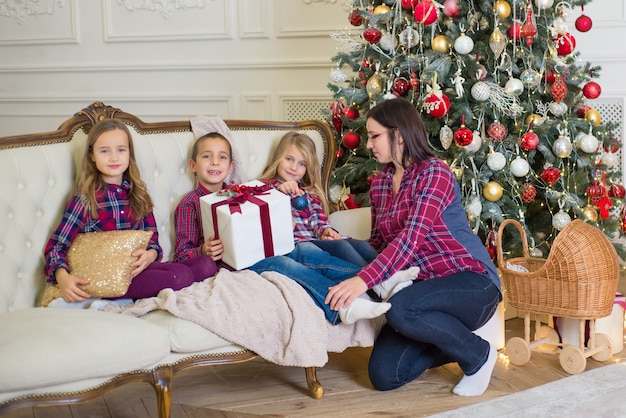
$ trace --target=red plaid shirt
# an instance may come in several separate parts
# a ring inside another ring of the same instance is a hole
[[[393,165],[386,166],[373,181],[370,190],[372,217],[372,233],[369,243],[379,251],[379,256],[357,274],[371,287],[385,280],[394,273],[409,266],[420,266],[419,279],[429,279],[448,275],[462,271],[474,271],[482,274],[487,270],[465,247],[454,238],[443,216],[443,211],[452,204],[455,197],[456,178],[447,165],[437,158],[431,158],[421,163],[415,163],[409,166],[403,175],[397,196],[392,197],[392,183]]]
[[[152,212],[142,219],[138,221],[133,218],[133,214],[129,204],[128,196],[132,185],[128,180],[124,180],[121,185],[109,184],[106,189],[95,194],[98,209],[96,218],[92,218],[90,210],[85,213],[86,198],[77,191],[67,203],[61,222],[50,238],[45,248],[45,274],[49,282],[56,283],[53,272],[62,267],[70,271],[67,262],[67,252],[73,240],[77,234],[87,232],[100,232],[114,230],[143,230],[152,231],[153,235],[147,248],[156,250],[158,255],[157,260],[162,258],[162,250],[158,242],[158,235],[155,218]]]
[[[321,239],[324,230],[331,227],[327,216],[325,212],[320,198],[315,193],[311,193],[301,188],[304,192],[304,196],[307,200],[308,204],[305,209],[299,211],[292,206],[292,216],[295,222],[294,229],[294,239],[296,243],[310,240]],[[275,178],[264,182],[277,189],[285,181],[281,179]]]

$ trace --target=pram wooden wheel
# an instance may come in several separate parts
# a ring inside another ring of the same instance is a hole
[[[584,371],[586,367],[586,359],[585,355],[581,349],[574,346],[568,345],[563,348],[559,356],[559,360],[562,367],[567,373],[572,374],[578,374]]]
[[[523,338],[519,337],[513,337],[507,341],[505,346],[507,355],[512,364],[520,366],[526,364],[530,360],[531,354],[531,350],[529,344]]]
[[[596,333],[594,336],[594,347],[605,347],[600,351],[591,356],[595,361],[605,361],[611,358],[613,354],[613,344],[611,339],[605,334],[600,333]]]

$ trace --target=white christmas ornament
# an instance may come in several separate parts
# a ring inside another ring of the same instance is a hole
[[[531,69],[525,69],[520,75],[520,79],[524,85],[529,89],[534,89],[538,87],[540,83],[542,78],[540,74],[536,71]]]
[[[505,84],[504,88],[506,92],[511,94],[515,96],[518,96],[523,92],[524,88],[524,84],[518,79],[511,77]]]
[[[445,150],[448,150],[451,144],[453,139],[453,135],[454,135],[452,130],[448,125],[444,125],[440,130],[440,141],[442,145]]]
[[[505,166],[506,164],[506,158],[502,153],[498,152],[491,152],[488,157],[487,162],[488,167],[493,171],[498,171],[502,170]]]
[[[555,155],[560,158],[566,158],[570,156],[573,148],[572,144],[569,137],[562,135],[561,134],[553,144],[552,148]]]
[[[552,34],[555,36],[559,34],[563,35],[569,32],[569,28],[565,19],[561,16],[560,16],[556,18],[555,18],[552,24],[552,31],[556,33]]]
[[[567,105],[563,102],[554,102],[554,101],[549,104],[548,109],[554,116],[560,116],[566,113],[568,109]]]
[[[535,6],[539,9],[543,9],[544,10],[549,8],[553,6],[554,2],[554,0],[534,0],[534,2]]]
[[[618,153],[604,153],[601,158],[602,163],[606,165],[607,167],[612,168],[617,167],[620,161],[620,157],[619,157]]]
[[[463,147],[465,151],[466,152],[470,153],[478,151],[481,148],[482,144],[482,139],[480,133],[477,131],[473,131],[473,135],[472,142],[469,144]]]
[[[472,193],[469,197],[465,209],[469,219],[472,220],[480,217],[482,210],[482,204],[480,198],[476,193]]]
[[[347,80],[348,77],[346,73],[340,69],[334,69],[330,71],[330,79],[336,83],[341,83]]]
[[[490,96],[490,88],[488,84],[484,82],[480,81],[472,86],[471,90],[471,94],[474,99],[478,101],[487,101]]]
[[[577,147],[584,152],[589,153],[593,153],[597,151],[599,143],[596,137],[590,134],[586,134],[582,136],[578,139]]]
[[[510,166],[510,170],[512,174],[516,177],[525,177],[528,173],[530,169],[529,163],[524,159],[522,157],[518,156],[511,162]]]
[[[397,38],[393,35],[389,33],[387,33],[383,35],[379,41],[380,46],[385,50],[388,51],[392,51],[397,47],[398,43],[398,42]]]
[[[420,37],[418,32],[414,28],[408,27],[402,31],[399,35],[400,43],[404,46],[412,47],[418,45]]]
[[[553,227],[558,230],[561,230],[571,222],[571,217],[565,212],[561,209],[553,216],[552,223]]]
[[[474,46],[474,41],[468,36],[463,33],[454,41],[454,48],[457,53],[462,54],[467,54],[471,52]]]

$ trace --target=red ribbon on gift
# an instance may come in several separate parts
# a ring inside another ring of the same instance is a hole
[[[274,248],[272,236],[269,207],[267,202],[255,196],[260,195],[267,195],[268,191],[273,188],[269,185],[263,185],[261,186],[250,186],[240,189],[239,194],[223,201],[212,204],[211,208],[213,227],[215,235],[214,239],[219,239],[219,235],[217,221],[217,208],[224,205],[228,205],[231,214],[238,213],[242,213],[240,205],[246,202],[250,202],[259,206],[264,250],[265,257],[269,257],[274,255]]]

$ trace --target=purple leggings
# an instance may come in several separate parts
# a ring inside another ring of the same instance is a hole
[[[202,281],[207,278],[215,275],[217,271],[216,263],[209,257],[204,255],[177,262],[153,262],[143,271],[133,278],[126,294],[119,298],[131,298],[135,299],[152,297],[157,295],[160,291],[166,288],[170,288],[174,290],[179,290],[188,286],[195,282]]]

